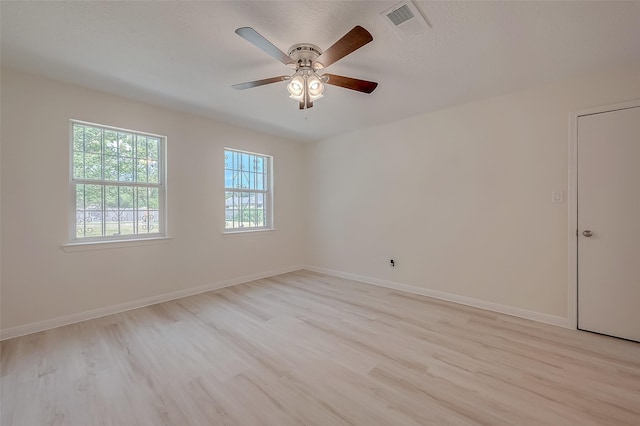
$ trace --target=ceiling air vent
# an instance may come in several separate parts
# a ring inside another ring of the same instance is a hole
[[[392,22],[395,27],[415,17],[414,13],[410,9],[407,4],[402,4],[400,7],[392,11],[386,15],[388,19]]]
[[[383,19],[400,35],[405,35],[422,33],[431,26],[422,13],[411,0],[407,0],[396,5],[380,14]]]

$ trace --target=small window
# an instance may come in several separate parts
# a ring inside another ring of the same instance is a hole
[[[73,203],[73,222],[71,239],[75,241],[95,241],[132,239],[165,236],[165,178],[164,167],[165,137],[81,122],[71,121],[72,163],[71,180]]]
[[[225,148],[225,165],[224,169],[225,187],[225,231],[243,231],[271,229],[273,224],[272,211],[271,169],[272,157],[265,155],[239,151]]]

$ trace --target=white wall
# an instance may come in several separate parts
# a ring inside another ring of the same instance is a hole
[[[303,264],[305,242],[302,217],[304,187],[303,144],[260,134],[197,117],[131,101],[123,98],[5,69],[2,73],[1,135],[2,151],[2,260],[1,317],[4,330],[203,285],[286,269]],[[171,240],[164,244],[88,251],[66,252],[60,247],[68,237],[69,175],[69,118],[164,135],[168,137],[168,223]],[[277,231],[237,236],[221,236],[224,224],[223,167],[223,147],[229,147],[274,155],[274,182]]]
[[[576,109],[640,98],[640,67],[583,78],[472,103],[306,145],[268,136],[213,121],[6,69],[2,70],[1,139],[1,319],[3,332],[58,318],[205,285],[294,268],[302,263],[368,278],[559,317],[567,316],[567,204],[551,204],[551,191],[567,190],[569,112]],[[100,250],[66,252],[60,247],[67,240],[67,212],[69,197],[68,120],[72,118],[166,135],[168,139],[169,229],[173,239],[164,244]],[[244,236],[222,236],[222,148],[226,146],[275,155],[276,231]],[[397,259],[397,269],[387,266],[390,257]]]
[[[569,120],[571,110],[640,98],[640,66],[600,75],[578,79],[472,103],[337,137],[312,144],[307,152],[310,218],[310,263],[317,267],[365,277],[371,281],[389,282],[463,297],[486,304],[496,304],[559,318],[567,317],[568,203],[551,204],[552,191],[563,191],[567,197]],[[388,260],[393,257],[397,262],[395,270],[388,267]]]

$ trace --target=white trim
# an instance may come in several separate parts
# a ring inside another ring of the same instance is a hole
[[[275,228],[250,228],[252,229],[244,230],[240,230],[226,231],[220,234],[224,237],[243,235],[253,235],[263,233],[267,233],[277,231],[277,229]]]
[[[573,111],[570,114],[569,133],[569,163],[568,210],[568,278],[567,297],[568,305],[567,309],[568,315],[568,328],[577,329],[578,322],[577,301],[578,280],[577,271],[577,267],[578,255],[577,251],[578,211],[578,193],[577,180],[578,154],[577,150],[578,146],[578,117],[638,107],[640,107],[640,99],[625,102],[594,107]]]
[[[305,268],[302,264],[239,277],[158,295],[132,301],[59,317],[18,326],[2,330],[0,330],[0,341],[63,326],[135,309],[186,297],[269,277],[299,270]]]
[[[378,286],[406,292],[473,307],[535,321],[549,324],[561,327],[568,328],[569,326],[567,318],[496,303],[487,301],[430,289],[403,284],[371,277],[324,268],[307,265],[305,269],[311,271],[362,282]]]
[[[577,227],[577,122],[578,114],[572,112],[570,118],[569,150],[568,191],[567,197],[568,203],[568,262],[567,313],[570,328],[577,329]]]
[[[117,248],[141,246],[167,243],[174,238],[170,237],[149,237],[143,238],[137,237],[139,238],[134,238],[118,240],[108,240],[102,241],[96,240],[84,241],[80,240],[77,242],[61,244],[63,251],[68,252],[73,252],[91,250],[110,249]]]

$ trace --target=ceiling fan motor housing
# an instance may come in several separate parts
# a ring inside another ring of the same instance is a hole
[[[294,45],[288,50],[288,54],[294,62],[293,66],[294,66],[296,70],[308,68],[311,69],[314,61],[322,54],[322,50],[317,46],[312,44],[306,43],[300,43]]]

